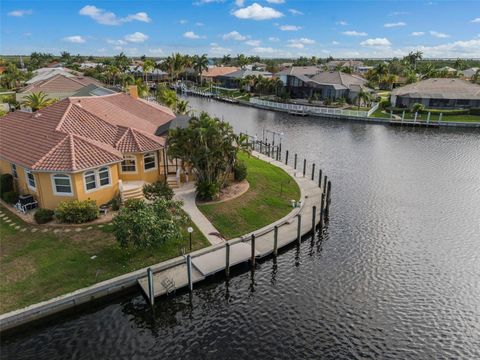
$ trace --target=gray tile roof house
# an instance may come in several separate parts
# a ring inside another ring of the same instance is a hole
[[[459,108],[480,107],[480,85],[473,84],[465,80],[454,78],[432,78],[394,89],[391,94],[391,103],[398,107],[409,107],[416,103],[422,103],[425,107],[432,108]]]
[[[292,97],[301,98],[308,98],[315,96],[320,99],[324,99],[328,98],[333,99],[344,97],[352,100],[356,98],[361,90],[366,91],[372,91],[366,85],[366,80],[362,77],[337,71],[321,71],[311,75],[287,75],[286,86],[288,91]],[[312,73],[314,69],[309,69]]]
[[[220,83],[223,87],[228,88],[238,88],[238,80],[246,78],[248,76],[262,76],[268,78],[272,78],[272,73],[265,71],[260,71],[244,69],[241,69],[236,71],[216,77],[216,81]]]

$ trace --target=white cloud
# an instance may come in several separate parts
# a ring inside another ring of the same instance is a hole
[[[247,45],[257,47],[261,44],[261,41],[259,40],[249,40],[244,43]]]
[[[222,35],[222,39],[225,40],[232,40],[243,41],[247,39],[247,37],[241,34],[237,31],[231,31],[230,33],[224,34]]]
[[[438,38],[446,38],[450,37],[450,35],[440,32],[436,31],[429,31],[430,35],[431,35]]]
[[[146,35],[140,32],[136,32],[125,36],[124,38],[127,42],[140,43],[145,41],[149,38],[148,35]]]
[[[203,37],[199,35],[194,33],[193,31],[188,31],[183,34],[183,37],[190,39],[199,39]]]
[[[365,36],[369,35],[365,32],[351,31],[345,31],[341,33],[348,36],[357,36],[357,37],[361,36]]]
[[[126,41],[122,40],[112,40],[108,39],[106,42],[113,45],[126,45],[127,43]]]
[[[332,40],[332,45],[339,45],[340,43],[334,40],[333,42]]]
[[[277,42],[281,40],[277,37],[269,37],[268,40],[273,42]]]
[[[473,40],[458,41],[450,43],[433,46],[421,46],[416,49],[423,52],[425,57],[452,57],[450,58],[464,57],[475,58],[480,57],[480,39],[471,39]]]
[[[18,10],[14,10],[10,12],[8,12],[8,16],[18,17],[22,17],[26,15],[30,15],[34,12],[31,10],[24,10],[20,9]]]
[[[373,39],[368,39],[364,41],[361,42],[360,45],[365,46],[371,46],[386,47],[391,45],[390,41],[388,39],[384,38],[371,38]]]
[[[149,47],[148,52],[154,55],[158,55],[163,53],[163,50],[160,48],[150,48]]]
[[[471,19],[471,23],[480,23],[480,17],[478,17],[472,20]]]
[[[85,43],[86,41],[86,39],[82,36],[79,35],[76,35],[72,36],[64,37],[63,40],[67,42],[74,43]]]
[[[293,15],[304,15],[304,13],[298,10],[294,9],[288,9],[289,12]]]
[[[304,48],[304,44],[300,43],[291,43],[287,45],[289,47],[302,49]]]
[[[269,3],[274,4],[281,4],[285,3],[285,0],[265,0]]]
[[[273,54],[279,51],[271,47],[257,47],[251,50],[254,51],[252,52],[263,54]]]
[[[204,26],[204,23],[200,22],[196,22],[195,25],[198,26]]]
[[[416,32],[412,32],[411,35],[412,36],[421,36],[425,35],[425,33],[420,31]]]
[[[342,20],[341,21],[337,21],[336,24],[343,26],[349,25],[348,24],[346,21]]]
[[[406,15],[410,14],[409,12],[405,11],[397,11],[389,13],[389,16],[393,16]]]
[[[244,0],[235,0],[235,5],[239,7],[243,7],[244,5]]]
[[[297,31],[302,29],[302,27],[301,26],[291,25],[282,25],[278,28],[283,31]]]
[[[384,24],[384,27],[387,28],[401,27],[406,26],[406,23],[404,22],[397,22],[395,23],[388,23]]]
[[[223,0],[200,0],[193,3],[193,5],[195,5],[199,6],[204,4],[215,3],[221,3],[225,1]]]
[[[134,14],[130,14],[123,18],[118,18],[115,13],[99,8],[93,5],[85,5],[79,12],[80,15],[87,16],[91,18],[95,21],[100,24],[107,25],[119,25],[126,22],[136,21],[147,22],[151,22],[151,19],[146,12],[139,12]]]
[[[210,44],[209,55],[212,56],[221,56],[230,53],[232,50],[228,48],[225,48],[220,46],[216,43],[212,43]]]
[[[184,19],[183,19],[179,20],[180,25],[181,24],[185,24],[188,23],[188,20]]]
[[[310,45],[315,44],[315,40],[314,40],[307,38],[301,38],[299,39],[292,39],[287,41],[290,43],[299,43],[307,45]]]
[[[261,20],[266,20],[270,19],[279,18],[284,14],[272,8],[268,7],[263,7],[257,3],[253,3],[253,4],[247,7],[236,10],[232,14],[238,18],[242,19]]]

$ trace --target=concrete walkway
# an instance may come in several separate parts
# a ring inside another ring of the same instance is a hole
[[[251,260],[251,236],[255,234],[255,246],[254,253],[256,258],[262,258],[274,252],[274,227],[278,226],[277,248],[280,248],[298,240],[299,229],[302,236],[313,231],[313,206],[316,206],[315,227],[320,222],[321,200],[324,184],[322,184],[322,188],[318,188],[318,176],[316,181],[311,180],[311,173],[306,177],[301,173],[282,163],[260,154],[254,152],[254,156],[285,170],[296,181],[300,188],[302,207],[294,208],[289,214],[275,222],[253,232],[228,241],[230,248],[230,266]],[[226,251],[225,242],[209,234],[217,231],[209,221],[197,208],[195,202],[195,192],[193,184],[189,184],[177,191],[175,197],[184,201],[184,209],[201,230],[214,245],[192,253],[192,282],[194,283],[202,280],[206,277],[226,268]],[[179,288],[188,285],[186,264],[182,263],[170,269],[157,272],[153,274],[154,296],[165,294],[167,289],[161,284],[168,283],[174,283]],[[148,297],[148,283],[146,278],[141,278],[138,282]]]
[[[211,234],[219,234],[219,232],[207,218],[200,211],[196,205],[196,200],[195,202],[196,195],[195,190],[195,186],[193,182],[189,182],[184,185],[180,188],[174,189],[175,194],[174,197],[175,200],[181,200],[185,203],[182,208],[190,217],[195,224],[207,239],[212,245],[223,243],[224,241],[223,239],[217,236]]]

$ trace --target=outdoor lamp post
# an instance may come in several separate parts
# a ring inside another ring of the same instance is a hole
[[[192,251],[192,237],[193,229],[192,227],[188,227],[187,230],[189,234],[189,241],[190,251]]]

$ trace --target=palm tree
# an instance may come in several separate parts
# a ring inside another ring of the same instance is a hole
[[[367,104],[371,99],[370,93],[367,92],[362,89],[361,89],[357,97],[358,104],[358,108],[360,108],[361,103]]]
[[[23,106],[31,108],[33,112],[48,106],[56,102],[58,100],[50,98],[49,98],[47,94],[41,91],[40,92],[32,93],[25,97],[22,103]]]
[[[208,68],[208,59],[206,54],[204,54],[200,56],[194,56],[193,63],[193,67],[197,75],[197,83],[199,83],[199,78],[202,72],[207,70]]]
[[[176,110],[175,112],[180,115],[186,115],[190,114],[189,103],[188,101],[184,100],[179,100],[176,105]]]
[[[248,58],[243,54],[238,54],[236,60],[237,65],[242,68],[244,68],[244,66],[248,64]]]
[[[221,61],[222,64],[225,65],[229,65],[231,62],[231,55],[227,54],[229,55],[224,55]]]
[[[112,81],[112,83],[115,87],[115,81],[117,77],[120,73],[120,71],[118,67],[114,65],[110,65],[107,67],[106,74],[106,75],[110,82],[111,79]]]
[[[391,91],[393,88],[394,84],[398,82],[398,76],[393,74],[389,74],[386,78],[385,81],[389,86]]]
[[[168,72],[170,76],[172,82],[177,79],[179,75],[183,72],[185,66],[186,58],[182,55],[180,53],[176,53],[169,56],[167,57],[163,63],[164,69],[164,70]]]
[[[145,80],[145,83],[147,83],[147,77],[148,73],[150,73],[155,69],[155,65],[156,65],[154,61],[150,59],[148,59],[144,61],[143,66],[143,72]]]
[[[147,97],[150,95],[150,91],[148,85],[139,78],[135,80],[135,84],[137,87],[137,91],[139,96],[143,98]]]
[[[157,99],[159,102],[173,110],[176,110],[177,107],[178,99],[175,91],[170,89],[164,84],[160,84],[157,91]]]
[[[480,83],[480,69],[478,69],[472,77],[472,79],[471,79],[473,83]]]

